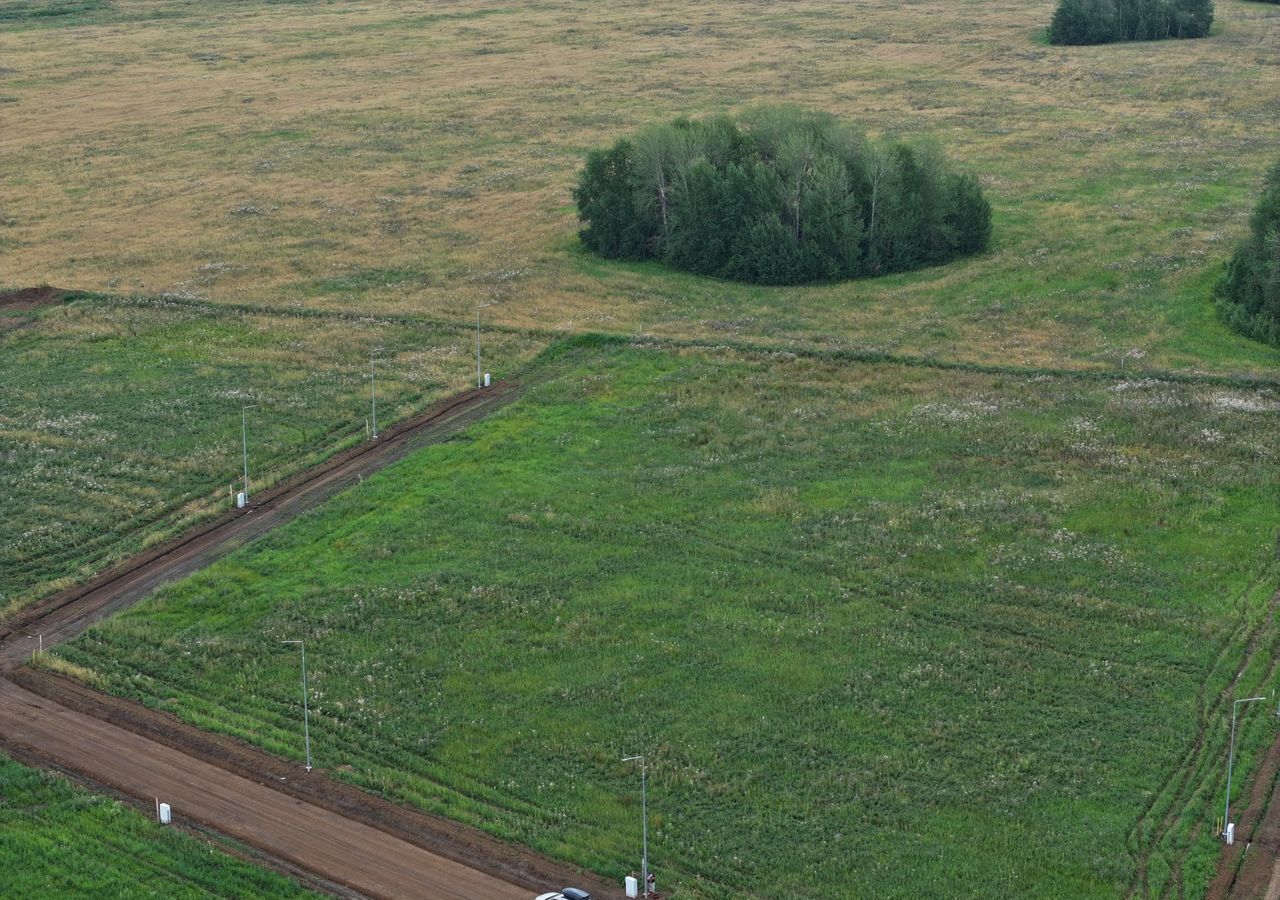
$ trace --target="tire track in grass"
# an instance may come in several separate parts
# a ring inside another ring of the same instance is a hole
[[[1217,707],[1224,719],[1236,695],[1236,686],[1241,676],[1262,649],[1262,638],[1265,634],[1274,633],[1275,615],[1280,606],[1280,591],[1271,597],[1266,613],[1253,633],[1246,649],[1246,657],[1231,682],[1220,695],[1220,702]],[[1205,755],[1203,763],[1204,776],[1179,809],[1172,809],[1167,817],[1166,840],[1173,834],[1173,827],[1192,804],[1197,794],[1208,792],[1210,796],[1225,789],[1224,772]],[[1196,838],[1205,824],[1203,818],[1198,818],[1181,848],[1174,848],[1176,855],[1171,867],[1171,890],[1165,894],[1172,897],[1172,889],[1176,887],[1178,896],[1185,896],[1186,890],[1183,881],[1183,870]],[[1273,656],[1261,683],[1271,684],[1280,668],[1280,660]],[[1249,836],[1241,835],[1246,845],[1252,840],[1252,833],[1256,826],[1255,822],[1249,825]],[[1264,754],[1263,763],[1257,774],[1264,780],[1268,754]],[[1246,826],[1246,817],[1242,814],[1239,825]]]

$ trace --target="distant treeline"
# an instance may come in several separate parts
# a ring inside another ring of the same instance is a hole
[[[1218,308],[1225,321],[1234,329],[1252,338],[1280,346],[1280,161],[1266,173],[1262,196],[1250,220],[1250,235],[1237,250],[1218,288]]]
[[[574,193],[580,219],[587,225],[579,234],[586,247],[607,258],[635,260],[655,259],[697,273],[763,284],[792,284],[895,272],[941,263],[986,249],[991,231],[991,210],[975,177],[953,171],[940,151],[930,145],[869,141],[859,130],[827,114],[788,107],[765,107],[746,112],[735,121],[725,116],[697,122],[681,118],[589,154]]]
[[[1049,29],[1050,43],[1062,45],[1080,45],[1173,38],[1198,38],[1208,35],[1214,16],[1213,0],[1060,0]]]

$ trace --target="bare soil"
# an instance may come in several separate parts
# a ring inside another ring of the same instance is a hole
[[[0,680],[0,733],[5,743],[27,749],[129,794],[170,803],[176,817],[201,822],[278,857],[300,865],[369,897],[465,898],[484,897],[499,900],[527,900],[529,888],[431,852],[374,827],[278,791],[270,776],[245,777],[99,719],[30,693],[12,682]],[[300,772],[295,765],[291,776],[324,779],[321,774]]]
[[[64,301],[73,292],[45,285],[47,286],[37,287],[5,292],[0,291],[0,334],[16,329],[30,322],[32,317],[19,314]]]
[[[6,674],[11,689],[0,679],[0,745],[15,742],[30,752],[27,741],[13,738],[11,722],[4,710],[6,691],[22,691],[81,717],[97,719],[113,732],[126,732],[147,740],[141,747],[170,749],[178,754],[271,789],[282,796],[276,803],[311,806],[367,827],[504,882],[535,890],[549,890],[568,885],[581,886],[600,898],[615,896],[619,891],[589,873],[549,861],[521,847],[503,843],[472,828],[386,801],[332,778],[318,767],[307,773],[297,762],[280,759],[229,737],[204,732],[169,715],[120,698],[104,695],[84,686],[46,672],[21,667]],[[85,767],[63,761],[67,744],[84,740],[77,732],[58,730],[56,743],[33,748],[57,762],[80,770]],[[366,886],[321,865],[308,865],[306,854],[283,858],[367,894]],[[114,744],[94,748],[103,757],[102,770],[94,779],[116,786],[111,774],[122,761],[114,758]],[[272,846],[263,846],[242,831],[218,821],[208,821],[210,826],[273,853]],[[496,893],[467,896],[504,896]],[[197,815],[189,807],[186,815]]]
[[[42,286],[5,292],[0,292],[0,309],[29,309],[60,302],[72,292],[66,290],[46,285]]]

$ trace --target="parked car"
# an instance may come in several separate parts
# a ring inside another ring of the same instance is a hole
[[[558,891],[550,892],[539,895],[535,900],[592,900],[591,895],[587,891],[577,888],[567,887]]]

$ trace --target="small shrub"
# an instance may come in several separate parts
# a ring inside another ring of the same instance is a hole
[[[1213,0],[1060,0],[1049,27],[1050,43],[1062,45],[1082,45],[1141,40],[1158,40],[1170,38],[1198,38],[1208,35],[1214,16]]]
[[[788,107],[768,107],[745,113],[737,122],[724,117],[704,121],[676,120],[589,154],[575,190],[584,246],[606,258],[635,260],[656,259],[686,271],[755,283],[790,284],[889,273],[937,264],[986,250],[991,230],[991,210],[975,177],[952,171],[943,154],[931,145],[868,141],[861,133],[832,116]]]
[[[1235,330],[1257,340],[1280,346],[1280,161],[1266,173],[1262,195],[1250,221],[1250,234],[1237,250],[1218,286],[1218,309],[1225,322]]]

